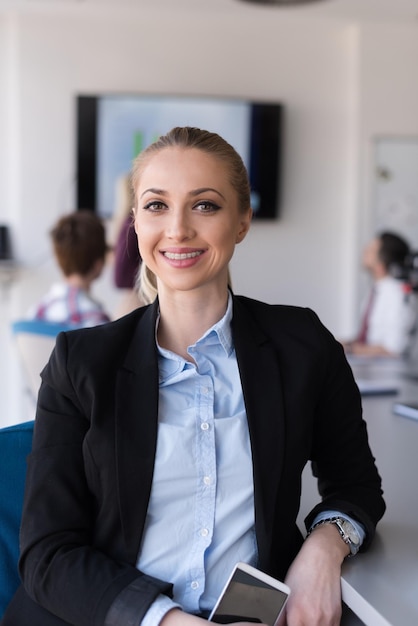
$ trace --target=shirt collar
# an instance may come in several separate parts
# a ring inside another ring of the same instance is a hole
[[[233,308],[232,303],[232,297],[230,292],[228,292],[228,300],[227,309],[223,317],[216,323],[196,342],[195,346],[212,343],[214,340],[219,342],[223,348],[227,356],[230,356],[233,350],[233,343],[231,327],[232,315]]]
[[[226,311],[223,317],[204,333],[204,335],[193,345],[198,346],[212,345],[216,343],[220,344],[228,357],[233,353],[234,348],[231,328],[231,324],[233,311],[232,296],[230,292],[228,294],[228,302]],[[157,332],[160,316],[158,312],[155,329],[155,338],[159,356],[160,377],[165,377],[182,369],[185,365],[184,359],[178,355],[160,346],[157,339]]]

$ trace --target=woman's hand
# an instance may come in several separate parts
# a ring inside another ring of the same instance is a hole
[[[336,528],[331,524],[325,524],[315,529],[305,541],[299,553],[290,567],[285,582],[292,589],[285,610],[285,617],[279,622],[288,626],[339,626],[341,617],[341,565],[344,559],[349,553],[349,547],[345,544]]]
[[[207,620],[198,617],[184,612],[179,609],[172,609],[167,613],[161,621],[159,626],[201,626],[208,623]],[[253,626],[253,624],[246,622],[236,622],[234,626]],[[259,626],[266,626],[268,625],[262,624]]]

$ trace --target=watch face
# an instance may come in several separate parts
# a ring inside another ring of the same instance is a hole
[[[347,536],[350,542],[356,545],[359,543],[359,538],[358,534],[352,524],[347,520],[341,520],[341,525],[342,529]]]

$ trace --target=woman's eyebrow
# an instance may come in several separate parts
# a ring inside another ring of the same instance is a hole
[[[151,193],[159,195],[166,195],[167,193],[166,191],[158,188],[149,188],[145,190],[144,190],[140,196],[141,198],[147,193]]]
[[[191,191],[189,195],[195,196],[199,195],[208,191],[214,192],[215,193],[225,200],[225,198],[221,192],[214,188],[210,187],[202,187],[204,188],[199,188]]]
[[[215,193],[225,200],[225,198],[221,192],[214,188],[210,187],[204,187],[198,188],[193,190],[188,193],[192,196],[197,196],[203,193],[210,191]],[[140,196],[142,198],[145,194],[149,193],[153,193],[153,194],[165,196],[168,192],[162,189],[156,188],[148,188],[143,191]]]

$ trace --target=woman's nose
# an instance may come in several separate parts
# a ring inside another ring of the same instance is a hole
[[[167,237],[178,240],[182,240],[190,238],[193,234],[194,230],[192,226],[190,218],[186,212],[180,211],[173,211],[173,213],[171,214],[169,222],[167,226]]]

